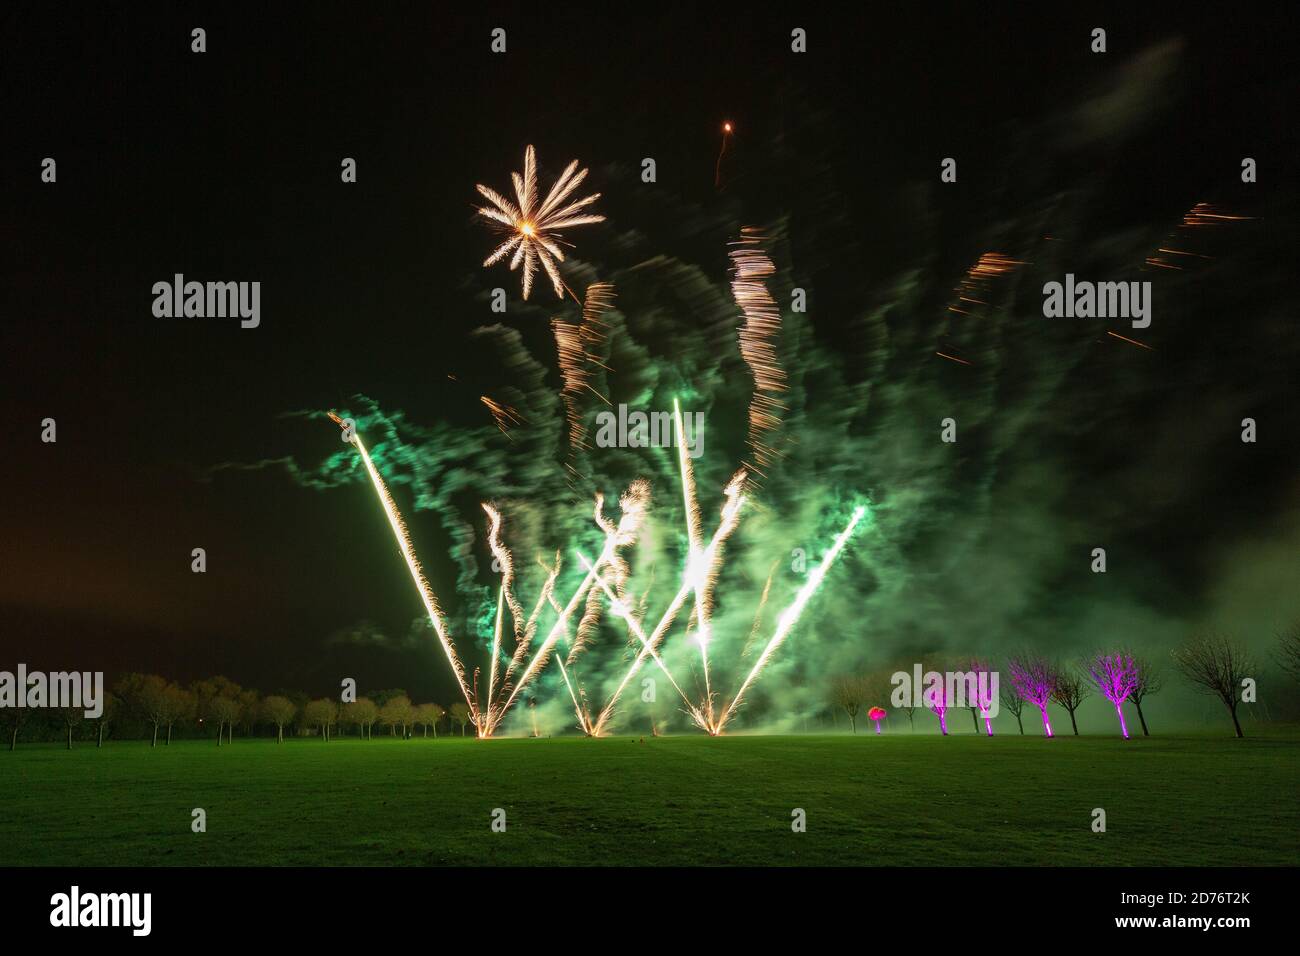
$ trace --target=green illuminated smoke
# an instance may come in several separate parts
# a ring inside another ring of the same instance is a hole
[[[794,286],[810,289],[811,314],[784,313],[779,354],[790,381],[784,423],[774,440],[784,458],[763,481],[727,548],[713,615],[713,683],[725,698],[753,663],[742,656],[764,583],[776,563],[760,643],[854,508],[869,497],[871,529],[861,528],[731,727],[801,728],[805,716],[824,709],[827,683],[837,674],[932,653],[992,658],[1028,645],[1065,658],[1112,640],[1147,649],[1159,659],[1197,623],[1224,617],[1251,643],[1300,610],[1291,582],[1300,576],[1300,519],[1281,482],[1261,472],[1250,482],[1222,463],[1234,423],[1266,397],[1260,382],[1283,379],[1300,357],[1281,289],[1287,273],[1243,230],[1216,247],[1214,271],[1154,275],[1153,353],[1097,340],[1097,330],[1041,317],[1041,283],[1066,273],[1128,279],[1183,211],[1172,207],[1167,220],[1095,227],[1092,212],[1108,202],[1104,164],[1090,164],[1062,182],[1058,159],[1086,146],[1104,157],[1148,117],[1091,109],[1148,81],[1129,76],[1077,110],[1090,121],[1063,134],[1052,124],[1008,138],[1007,165],[1019,174],[990,205],[983,230],[954,238],[941,232],[934,187],[920,182],[889,190],[891,256],[859,228],[812,154],[786,176],[791,216],[768,223],[777,270],[768,289],[787,308]],[[406,516],[470,671],[485,664],[496,591],[479,500],[493,500],[505,516],[503,538],[515,555],[520,602],[531,610],[543,577],[533,558],[566,557],[557,598],[564,601],[581,575],[569,555],[598,551],[601,536],[591,520],[592,494],[603,490],[611,518],[629,480],[647,476],[654,492],[649,523],[628,557],[628,596],[654,621],[678,585],[684,553],[681,501],[673,449],[591,448],[574,459],[584,480],[571,483],[553,344],[543,332],[554,309],[512,309],[510,323],[476,331],[486,366],[502,370],[492,396],[515,407],[527,421],[506,440],[486,417],[472,426],[413,421],[375,394],[346,404]],[[629,189],[616,223],[654,228],[608,236],[609,263],[570,262],[566,278],[578,292],[596,278],[615,283],[618,295],[608,334],[592,384],[615,404],[666,412],[677,395],[685,412],[705,412],[705,456],[693,462],[706,537],[716,525],[722,486],[747,452],[743,444],[751,381],[735,345],[738,316],[723,269],[725,245],[745,223],[725,208],[708,214],[656,193],[652,209]],[[1029,263],[989,287],[989,306],[967,320],[953,320],[946,308],[963,269],[993,249]],[[621,624],[609,619],[576,670],[593,700],[600,701],[635,653]],[[313,467],[287,462],[300,484],[319,489],[365,480],[352,452],[345,448]],[[1237,349],[1233,324],[1211,320],[1251,301],[1252,336],[1270,343],[1242,367],[1208,359]],[[682,613],[663,656],[688,692],[703,684]],[[539,719],[558,729],[570,725],[569,704],[552,664],[537,692]],[[625,721],[644,731],[650,708],[632,686],[621,708]],[[672,695],[661,686],[655,711],[662,726],[685,729]],[[1105,577],[1087,574],[1087,555],[1107,546],[1112,568]],[[853,289],[852,304],[817,313],[829,289]],[[1211,414],[1192,414],[1176,394],[1205,394]],[[685,247],[718,250],[698,265],[672,256]],[[939,441],[941,419],[957,420],[957,443]],[[590,434],[603,403],[592,396],[586,407]],[[1200,330],[1195,344],[1178,336],[1179,323]],[[935,357],[940,350],[960,353],[969,367]],[[1272,453],[1300,466],[1295,445]],[[342,506],[324,496],[322,521]],[[1169,390],[1169,363],[1177,363],[1178,390]],[[957,246],[961,267],[938,250]],[[1249,253],[1251,270],[1233,265]]]

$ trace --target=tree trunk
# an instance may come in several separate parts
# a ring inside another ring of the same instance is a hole
[[[852,733],[856,735],[856,716],[850,712],[849,717],[850,715]]]
[[[219,722],[217,742],[219,748],[222,744],[224,724]]]
[[[164,744],[169,746],[172,735],[172,725],[168,724],[167,731],[166,744]]]
[[[15,723],[11,736],[10,752],[13,752],[16,748],[16,743],[18,732],[18,725]]]
[[[1071,719],[1074,735],[1078,735],[1077,723],[1075,717],[1075,711],[1076,710],[1072,709],[1069,711]]]
[[[1017,720],[1020,734],[1024,735],[1024,731],[1022,719],[1022,715],[1019,713],[1015,715]]]
[[[1133,702],[1138,714],[1144,736],[1149,736],[1149,732],[1146,724],[1140,702]]]
[[[70,724],[68,727],[67,745],[67,749],[70,751],[72,748],[72,728]]]
[[[1229,709],[1230,711],[1236,732],[1236,736],[1239,738],[1244,738],[1244,734],[1237,716],[1237,710],[1235,706]]]
[[[151,747],[156,747],[158,727],[158,723],[153,723],[153,735],[151,745]]]
[[[103,721],[101,720],[98,728],[97,745],[97,749],[102,748],[104,727]]]
[[[980,730],[979,731],[978,715],[977,708],[969,708],[972,716],[975,734],[979,734]]]

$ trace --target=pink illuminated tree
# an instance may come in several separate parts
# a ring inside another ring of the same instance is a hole
[[[942,734],[946,736],[948,732],[946,720],[946,714],[951,704],[947,686],[942,672],[938,672],[939,680],[934,687],[928,688],[923,691],[923,701],[926,707],[935,713],[939,721]]]
[[[1115,707],[1118,715],[1122,733],[1125,740],[1129,737],[1122,709],[1122,705],[1137,688],[1139,683],[1139,669],[1133,657],[1122,653],[1098,654],[1088,660],[1087,667],[1089,673],[1101,692]]]
[[[987,663],[978,659],[973,659],[968,663],[967,672],[974,680],[968,683],[967,699],[969,703],[973,701],[984,721],[988,737],[993,737],[990,713],[994,699],[994,694],[991,669]],[[974,694],[970,693],[969,685],[973,683]]]
[[[881,733],[880,721],[886,717],[886,712],[882,707],[874,706],[869,710],[868,717],[875,723],[877,735]]]
[[[1019,696],[1039,709],[1043,723],[1045,736],[1050,738],[1054,736],[1047,713],[1047,706],[1055,692],[1058,676],[1056,667],[1044,657],[1026,654],[1010,658],[1008,662],[1008,668],[1014,688]]]

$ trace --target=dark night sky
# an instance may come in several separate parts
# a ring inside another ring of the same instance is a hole
[[[489,318],[478,294],[510,277],[480,274],[489,239],[473,218],[474,182],[504,183],[530,142],[551,171],[576,155],[587,165],[611,223],[656,234],[656,221],[636,222],[610,179],[656,157],[661,191],[683,206],[740,205],[749,221],[789,214],[796,270],[816,296],[816,336],[852,348],[851,314],[864,307],[861,263],[890,272],[911,255],[901,184],[937,178],[939,157],[960,156],[960,187],[940,194],[933,267],[955,278],[980,251],[969,237],[1015,171],[995,130],[1020,118],[1040,124],[1150,44],[1181,36],[1184,109],[1163,115],[1128,151],[1096,216],[1098,230],[1175,223],[1201,188],[1224,182],[1246,154],[1259,157],[1263,190],[1279,190],[1295,154],[1290,21],[1229,10],[1095,13],[1073,6],[1049,17],[965,5],[964,12],[909,10],[904,20],[868,7],[834,16],[656,4],[629,18],[563,5],[358,4],[348,12],[276,4],[254,13],[198,4],[6,5],[0,21],[5,48],[0,281],[8,453],[4,474],[0,665],[151,670],[186,679],[217,671],[267,691],[290,685],[318,694],[337,683],[326,637],[365,618],[395,633],[420,610],[367,488],[310,494],[277,474],[204,476],[212,465],[295,454],[318,460],[338,449],[335,431],[277,417],[295,409],[336,407],[358,392],[377,396],[418,421],[480,422],[477,396],[502,374],[469,335]],[[246,332],[235,321],[154,319],[151,286],[179,271],[194,279],[262,281],[262,327]],[[376,652],[353,662],[371,684],[405,686],[418,696],[447,690],[430,650]],[[673,252],[721,279],[726,249],[703,234],[673,237]],[[712,189],[721,119],[738,123],[728,191]],[[1265,461],[1256,475],[1272,501],[1294,476],[1294,449]],[[1295,440],[1294,366],[1289,383],[1277,382],[1274,424]],[[1166,398],[1198,414],[1175,366],[1164,364]],[[1250,341],[1223,358],[1227,375],[1252,376]],[[808,226],[831,194],[844,215],[821,230]],[[1094,25],[1107,27],[1111,53],[1090,55],[1086,38]],[[789,54],[790,27],[809,30],[810,53]],[[490,29],[508,29],[508,55],[488,52]],[[339,183],[342,156],[358,159],[359,183]],[[190,573],[190,549],[207,548],[209,573]],[[58,184],[38,181],[42,157],[57,158]],[[189,52],[191,27],[207,28],[208,53]],[[57,419],[58,444],[40,444],[39,422]],[[425,514],[412,524],[418,540],[435,523]],[[601,245],[604,225],[583,235],[588,247]]]

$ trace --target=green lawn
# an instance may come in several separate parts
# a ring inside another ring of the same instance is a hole
[[[1115,737],[1001,737],[907,735],[627,738],[354,740],[240,740],[218,749],[214,742],[178,742],[167,748],[130,741],[65,750],[53,745],[28,745],[0,754],[0,865],[620,864],[1063,865],[1294,865],[1300,862],[1300,733],[1292,729],[1249,738],[1174,736],[1124,741]],[[490,832],[490,814],[499,806],[507,813],[507,832]],[[207,810],[207,833],[191,833],[191,809]],[[1107,833],[1095,834],[1090,827],[1094,807],[1107,811]],[[791,832],[791,809],[807,811],[807,833]]]

